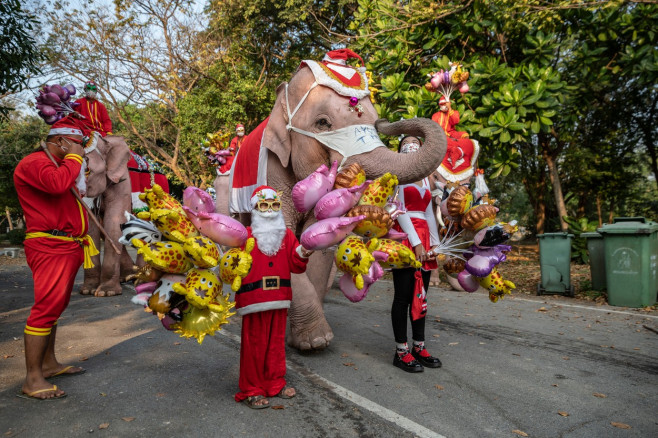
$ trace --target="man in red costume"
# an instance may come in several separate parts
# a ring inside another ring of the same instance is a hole
[[[228,149],[230,153],[226,159],[226,163],[220,166],[217,171],[219,175],[226,175],[230,172],[232,165],[245,137],[245,129],[243,124],[236,124],[236,135],[231,141]]]
[[[83,262],[88,266],[87,256],[93,255],[93,240],[90,247],[86,211],[71,191],[76,185],[83,161],[82,133],[77,120],[67,117],[53,124],[46,141],[47,148],[57,164],[53,163],[46,153],[40,149],[28,155],[20,161],[14,173],[14,183],[25,218],[27,230],[24,246],[28,265],[33,273],[35,301],[25,326],[24,338],[27,373],[21,396],[40,400],[65,397],[66,393],[44,379],[64,374],[79,374],[86,371],[79,367],[62,365],[57,361],[54,350],[58,319],[68,305],[76,274]]]
[[[252,214],[252,225],[247,228],[249,237],[255,237],[256,244],[251,253],[253,259],[250,273],[243,279],[241,288],[236,292],[236,311],[243,317],[241,338],[239,391],[235,396],[236,402],[243,402],[255,410],[270,406],[267,397],[293,398],[296,394],[295,389],[286,385],[285,336],[287,315],[292,297],[291,280],[291,273],[304,273],[311,252],[304,249],[299,243],[293,232],[286,227],[281,209],[280,195],[273,189],[267,186],[257,187],[251,196]]]
[[[459,123],[460,119],[459,112],[451,109],[451,103],[445,96],[441,96],[439,103],[439,111],[432,115],[431,119],[441,126],[449,137],[460,139],[461,138],[468,138],[468,134],[465,132],[455,130],[455,126]]]
[[[96,99],[98,90],[97,85],[92,81],[85,83],[84,90],[86,96],[75,101],[81,105],[76,107],[77,112],[84,116],[84,122],[88,130],[100,132],[101,136],[112,135],[112,123],[109,117],[108,112],[104,104]]]

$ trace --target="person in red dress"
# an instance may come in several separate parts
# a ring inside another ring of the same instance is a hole
[[[299,243],[293,232],[286,227],[281,209],[281,202],[279,194],[269,186],[261,186],[255,189],[251,198],[252,212],[252,225],[247,228],[249,237],[254,237],[256,245],[250,254],[253,260],[251,270],[243,280],[241,288],[237,291],[235,300],[237,313],[242,316],[242,330],[241,335],[239,392],[235,394],[235,400],[256,409],[269,407],[268,397],[292,398],[296,395],[295,388],[286,385],[285,337],[288,309],[292,300],[291,273],[299,274],[305,272],[309,256],[313,253],[304,249]]]
[[[460,115],[458,111],[452,110],[450,100],[443,96],[440,97],[439,104],[439,111],[432,115],[431,119],[441,126],[449,137],[458,138],[469,138],[468,134],[465,132],[455,130],[455,126],[460,122]]]
[[[393,269],[394,297],[391,310],[391,317],[396,346],[393,364],[406,372],[422,372],[424,367],[437,368],[441,366],[440,360],[430,355],[425,346],[425,315],[414,320],[411,308],[416,289],[416,277],[420,274],[425,291],[429,288],[430,270],[437,268],[436,256],[430,251],[439,243],[439,239],[432,201],[431,191],[428,178],[417,182],[398,186],[398,199],[407,212],[397,217],[395,229],[406,233],[408,237],[402,243],[414,251],[416,259],[424,264],[421,269],[411,268]],[[399,153],[413,153],[421,147],[421,141],[417,137],[407,136],[400,143]],[[413,346],[410,351],[407,341],[407,316],[411,319]]]
[[[93,81],[89,81],[84,86],[85,97],[75,100],[79,105],[75,110],[84,117],[84,122],[88,131],[97,131],[104,137],[107,135],[112,135],[112,124],[107,110],[104,104],[97,100],[98,87]]]
[[[245,130],[244,125],[240,124],[236,124],[236,135],[231,141],[228,149],[230,153],[227,158],[226,163],[218,167],[217,171],[219,175],[224,175],[229,173],[231,169],[232,165],[245,137]]]
[[[43,400],[64,397],[66,393],[44,379],[64,374],[81,374],[85,369],[60,364],[55,355],[55,341],[57,330],[57,321],[69,303],[76,274],[89,252],[88,224],[86,211],[71,191],[76,185],[83,161],[82,132],[71,117],[66,117],[53,125],[46,139],[46,146],[58,165],[53,163],[42,149],[38,149],[21,160],[15,170],[13,177],[20,204],[24,213],[27,233],[24,247],[28,264],[33,274],[34,286],[34,302],[24,330],[25,355],[27,372],[20,396]]]

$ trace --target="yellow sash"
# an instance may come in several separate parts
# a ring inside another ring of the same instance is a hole
[[[56,236],[43,232],[30,232],[32,233],[27,233],[25,239],[36,238],[40,237],[53,238],[68,241],[75,241],[83,247],[84,257],[84,261],[83,265],[84,269],[89,269],[94,267],[91,257],[100,253],[99,252],[95,245],[91,236],[87,235],[83,237]]]

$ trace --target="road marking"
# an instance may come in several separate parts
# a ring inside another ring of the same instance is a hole
[[[417,437],[436,438],[446,438],[446,437],[431,430],[372,401],[320,376],[299,365],[297,365],[287,360],[286,363],[287,368],[315,381],[322,384],[326,389],[331,391],[338,396],[349,401],[406,430]],[[241,341],[241,337],[223,330],[216,332],[238,343]]]
[[[605,308],[595,307],[573,304],[568,304],[559,302],[561,303],[546,303],[557,306],[578,308],[597,311],[608,313],[615,313],[634,316],[645,318],[649,318],[658,319],[658,316],[630,312],[626,311],[614,310]],[[524,301],[538,303],[541,301],[523,298],[516,298],[516,297],[512,300]]]

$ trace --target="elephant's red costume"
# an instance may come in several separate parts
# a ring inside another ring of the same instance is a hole
[[[132,207],[134,212],[148,207],[137,197],[146,189],[152,187],[151,180],[150,164],[141,156],[131,151],[130,152],[131,157],[127,165],[129,171],[131,184]],[[168,181],[165,175],[154,172],[153,175],[154,182],[162,187],[165,192],[169,194],[169,188]]]

